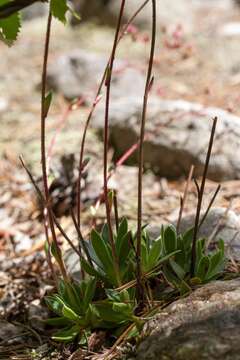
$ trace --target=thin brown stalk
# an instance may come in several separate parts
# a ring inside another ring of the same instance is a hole
[[[81,184],[83,169],[84,154],[86,138],[87,133],[89,125],[91,119],[96,106],[100,98],[99,99],[100,94],[104,81],[105,76],[104,76],[99,87],[94,103],[93,103],[84,126],[83,134],[81,142],[80,152],[79,163],[79,171],[77,183],[77,223],[79,228],[81,224]]]
[[[155,48],[156,36],[156,0],[152,0],[152,27],[151,46],[148,67],[145,89],[142,114],[140,135],[139,146],[139,162],[138,185],[138,203],[137,226],[137,245],[136,254],[137,269],[138,289],[139,295],[142,300],[144,296],[143,292],[143,288],[141,282],[142,275],[141,266],[141,244],[142,222],[142,181],[143,175],[144,155],[143,146],[144,142],[145,130],[145,126],[147,114],[148,102],[149,93],[151,85],[153,80],[152,76],[152,72],[154,59]]]
[[[192,165],[190,169],[187,181],[185,186],[184,191],[183,197],[181,197],[181,200],[179,214],[176,229],[177,233],[179,233],[180,223],[181,225],[182,216],[185,205],[186,202],[189,189],[190,182],[191,182],[194,170],[194,166]]]
[[[40,200],[44,207],[44,198],[42,193],[33,176],[28,168],[25,163],[22,157],[23,156],[19,156],[19,157],[21,164],[26,172],[30,180],[33,185],[36,192]]]
[[[113,196],[113,201],[114,211],[115,217],[116,231],[118,234],[119,226],[119,219],[118,208],[117,193],[115,189],[114,191]]]
[[[213,195],[205,212],[200,222],[198,229],[199,230],[203,224],[208,215],[209,212],[218,194],[221,188],[221,184],[219,184],[216,189]]]
[[[48,228],[47,217],[45,213],[44,216],[44,225],[45,235],[48,246],[46,257],[47,258],[47,262],[54,280],[54,281],[57,286],[58,281],[57,280],[57,276],[53,266],[52,259],[50,251],[50,245],[49,232]]]
[[[194,276],[195,265],[196,261],[196,245],[199,226],[199,222],[202,204],[203,197],[208,169],[214,138],[217,123],[217,119],[216,116],[213,120],[213,124],[212,126],[211,133],[209,141],[208,149],[205,162],[203,175],[201,185],[198,191],[198,199],[197,208],[196,212],[194,229],[192,247],[191,268],[190,267],[191,275],[192,276]]]
[[[115,36],[109,64],[107,69],[106,82],[105,80],[106,89],[105,110],[104,133],[104,152],[103,171],[104,193],[104,197],[106,209],[106,214],[108,227],[110,244],[111,244],[112,254],[114,261],[115,273],[118,278],[118,282],[120,286],[119,269],[119,261],[117,256],[116,249],[113,237],[113,233],[111,221],[111,211],[108,196],[108,158],[107,160],[108,152],[108,147],[109,125],[109,112],[110,106],[111,84],[113,68],[116,52],[121,24],[122,19],[126,0],[122,0],[121,2],[118,20],[116,28]]]
[[[111,57],[110,57],[108,61],[104,72],[101,80],[93,103],[84,126],[83,134],[81,142],[79,162],[79,172],[77,184],[77,221],[79,228],[81,224],[81,184],[83,164],[83,160],[85,147],[86,137],[88,129],[92,116],[97,105],[100,99],[100,95],[106,78],[108,68],[110,63]],[[146,0],[137,10],[130,18],[127,23],[123,28],[120,33],[119,37],[117,41],[117,46],[125,34],[129,26],[144,8],[150,0]]]
[[[71,208],[71,214],[74,225],[78,235],[80,241],[80,245],[81,245],[87,257],[88,261],[91,265],[92,267],[93,265],[92,260],[86,245],[85,245],[83,236],[79,227],[77,223],[77,219],[76,218],[73,210]]]
[[[44,54],[42,73],[41,103],[41,153],[42,175],[43,179],[44,193],[45,201],[47,209],[48,221],[52,237],[52,240],[55,246],[57,253],[59,261],[58,263],[64,280],[68,280],[68,278],[64,263],[62,259],[61,251],[58,244],[56,235],[55,231],[54,222],[51,210],[49,191],[48,184],[48,179],[46,163],[46,118],[47,116],[45,110],[46,86],[47,69],[49,49],[51,29],[52,17],[50,9],[47,22],[47,27],[45,39]]]
[[[197,197],[199,197],[200,193],[200,188],[198,183],[196,179],[197,178],[192,179],[194,180],[194,183],[196,187],[197,193]]]
[[[54,222],[56,226],[62,235],[71,247],[76,253],[80,258],[82,256],[81,253],[73,243],[72,241],[66,233],[57,219],[54,215],[53,213],[53,216]]]
[[[39,198],[41,205],[43,209],[44,223],[45,234],[49,249],[47,256],[49,256],[47,258],[50,267],[55,278],[55,273],[53,268],[52,261],[50,254],[50,247],[49,232],[47,220],[48,219],[47,214],[47,209],[45,199],[37,183],[32,174],[26,165],[21,155],[20,157],[20,161],[28,176]],[[69,244],[73,249],[75,251],[78,253],[78,251],[72,242],[69,238],[66,233],[62,228],[55,216],[52,214],[55,223],[57,227],[61,233],[65,238]]]

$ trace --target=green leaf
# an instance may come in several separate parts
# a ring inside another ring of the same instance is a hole
[[[149,253],[148,266],[148,271],[150,270],[158,264],[158,261],[161,255],[162,251],[162,242],[161,238],[158,239],[152,242],[152,245]]]
[[[163,268],[163,275],[166,280],[169,284],[170,285],[174,288],[179,288],[180,281],[178,277],[171,271],[173,270],[170,270],[168,266],[165,265]]]
[[[187,283],[186,281],[182,280],[178,287],[180,292],[181,297],[182,296],[186,294],[186,293],[190,293],[191,292],[191,288]]]
[[[195,268],[197,268],[199,263],[201,259],[204,255],[205,251],[205,242],[206,242],[204,238],[202,239],[198,239],[196,243],[196,264]]]
[[[55,318],[50,318],[44,321],[44,323],[45,323],[51,326],[57,327],[66,326],[72,323],[67,319],[64,317],[57,317]]]
[[[224,255],[225,247],[224,240],[222,239],[220,239],[218,243],[218,247],[220,251],[221,250]]]
[[[91,239],[92,245],[97,256],[101,262],[102,266],[104,270],[108,276],[110,281],[115,285],[119,284],[117,283],[116,274],[114,273],[114,269],[112,257],[109,247],[106,244],[98,232],[97,232],[93,229],[91,233]]]
[[[21,20],[20,15],[21,14],[17,13],[12,15],[5,19],[0,19],[0,39],[5,42],[8,46],[11,46],[16,40],[21,27]],[[9,0],[0,0],[0,5],[3,5],[10,2]]]
[[[116,249],[119,260],[121,265],[125,266],[125,263],[127,259],[130,255],[132,250],[130,246],[130,243],[131,231],[129,231],[118,241],[118,245],[117,249]]]
[[[58,263],[61,261],[59,254],[59,249],[54,241],[53,243],[52,241],[51,248],[51,253],[52,255]]]
[[[193,237],[194,228],[193,227],[189,229],[183,234],[183,237],[182,235],[184,247],[186,253],[191,250],[192,245]]]
[[[206,274],[208,270],[210,264],[209,257],[207,256],[202,256],[198,264],[196,272],[195,271],[195,276],[203,281],[204,281]]]
[[[131,290],[123,290],[120,292],[113,289],[105,289],[106,294],[108,298],[109,299],[114,302],[129,302],[130,300],[130,296],[129,291]]]
[[[63,299],[64,299],[67,294],[66,285],[63,279],[60,279],[58,283],[58,288],[57,286],[58,292]]]
[[[128,304],[122,303],[114,302],[112,306],[113,311],[120,313],[125,315],[126,317],[127,318],[132,316],[132,311],[131,306],[130,308]]]
[[[181,281],[182,280],[183,280],[186,274],[183,268],[173,260],[171,258],[169,261],[170,265],[175,273]]]
[[[141,264],[144,272],[146,272],[148,261],[148,250],[145,242],[143,241],[142,240],[141,247]]]
[[[185,250],[184,243],[182,235],[179,235],[177,239],[177,249],[181,250],[175,257],[175,262],[179,265],[187,272],[189,271],[190,261],[191,263],[191,257],[189,256],[190,252],[190,251],[188,252]]]
[[[177,254],[179,251],[180,250],[176,250],[176,251],[172,253],[160,258],[158,261],[156,266],[150,271],[146,274],[145,274],[147,278],[150,278],[157,275],[162,271],[160,270],[163,265],[164,267],[164,272],[166,268],[167,267],[163,264],[167,262],[168,262],[170,258]]]
[[[85,291],[83,300],[85,305],[85,308],[87,308],[92,301],[94,297],[96,288],[96,281],[95,279],[91,279],[87,281],[86,285],[86,289]]]
[[[70,320],[77,322],[80,318],[70,307],[65,304],[64,303],[62,310],[62,315]]]
[[[52,92],[50,91],[45,98],[44,103],[43,110],[45,119],[47,117],[51,104],[52,100],[52,96],[53,96]]]
[[[64,342],[70,342],[74,340],[79,333],[81,329],[76,325],[74,325],[74,326],[70,328],[66,328],[58,332],[53,336],[52,337],[53,340]]]
[[[100,260],[97,256],[91,243],[92,242],[87,241],[84,241],[85,245],[87,249],[91,259],[94,264],[104,272],[104,270],[102,266],[102,264]]]
[[[164,231],[164,246],[166,254],[171,253],[177,249],[177,235],[176,230],[173,225],[168,225]]]
[[[55,313],[59,315],[62,315],[62,311],[63,305],[62,301],[59,296],[55,295],[50,295],[52,296],[47,296],[45,297],[45,301],[47,305],[50,309],[51,310]]]
[[[52,15],[59,20],[64,24],[65,24],[67,20],[66,18],[66,14],[68,10],[69,9],[67,4],[67,0],[51,0],[50,3],[50,7]]]
[[[113,324],[113,328],[117,326],[117,324],[129,321],[129,316],[117,311],[114,311],[112,307],[113,304],[110,302],[104,302],[96,304],[97,309],[101,318],[105,321]]]
[[[91,233],[91,240],[93,248],[96,254],[104,268],[108,267],[112,267],[113,263],[112,262],[111,254],[109,249],[105,243],[103,239],[99,233],[93,229]]]
[[[206,280],[208,280],[208,281],[213,278],[220,274],[224,269],[225,264],[226,260],[224,254],[222,250],[218,250],[213,254],[209,255],[209,259],[210,263],[207,274],[206,275]]]
[[[123,237],[125,236],[128,231],[128,223],[126,218],[123,218],[120,223],[117,235],[117,241],[118,241]]]
[[[86,260],[82,258],[81,261],[81,265],[84,271],[90,275],[100,279],[104,281],[105,281],[105,274],[101,271],[99,269],[97,270],[92,267]]]
[[[105,223],[103,226],[101,234],[102,237],[105,242],[105,243],[109,243],[109,237],[108,224]]]
[[[78,292],[78,288],[77,284],[66,282],[65,281],[66,290],[66,294],[64,298],[63,298],[68,305],[79,315],[82,315],[83,311],[83,304],[82,297],[79,296]]]
[[[97,328],[97,327],[101,326],[102,320],[100,317],[95,305],[90,304],[88,307],[88,308],[85,315],[85,327]]]
[[[123,218],[121,222],[120,223],[116,239],[116,251],[119,258],[120,263],[124,263],[128,254],[129,254],[130,249],[129,244],[129,240],[132,232],[128,231],[128,223],[126,218]]]

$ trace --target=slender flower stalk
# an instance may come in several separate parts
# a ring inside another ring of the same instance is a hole
[[[114,41],[109,64],[107,70],[105,85],[106,85],[105,113],[104,132],[104,158],[103,167],[104,195],[106,210],[107,221],[109,234],[109,239],[111,244],[112,252],[113,257],[116,276],[119,275],[119,263],[117,255],[114,241],[113,237],[113,233],[111,221],[111,210],[108,197],[108,158],[107,160],[108,152],[108,147],[109,125],[109,114],[110,106],[111,84],[113,68],[116,52],[122,19],[126,0],[122,0],[121,3],[119,15],[117,24],[116,29]],[[120,279],[118,279],[120,286]]]
[[[83,167],[84,155],[86,137],[90,122],[94,112],[97,105],[101,99],[101,93],[106,77],[109,65],[110,66],[111,56],[108,61],[101,80],[95,97],[94,101],[92,105],[86,121],[83,132],[80,149],[79,166],[79,172],[77,184],[77,221],[79,228],[81,224],[81,183]],[[117,46],[127,32],[129,26],[148,3],[151,0],[145,0],[143,3],[129,19],[125,26],[123,28],[120,33],[117,42]]]
[[[179,231],[181,222],[184,209],[188,194],[190,182],[191,182],[194,170],[194,166],[192,165],[190,169],[189,173],[185,187],[183,197],[180,198],[180,206],[178,219],[176,227],[177,234],[179,234]]]
[[[142,222],[142,180],[143,176],[144,154],[143,147],[144,145],[145,127],[147,115],[148,102],[149,94],[153,80],[152,74],[154,58],[156,38],[156,0],[152,0],[152,28],[151,45],[149,61],[145,88],[142,113],[139,146],[139,153],[138,151],[139,159],[138,186],[138,202],[137,225],[137,247],[136,252],[137,272],[138,288],[139,296],[143,301],[144,293],[143,287],[141,283],[142,274],[141,267],[141,244]]]
[[[199,187],[197,183],[198,199],[197,208],[196,212],[194,229],[192,246],[191,267],[190,271],[192,278],[194,275],[196,259],[196,248],[197,238],[199,227],[200,216],[202,205],[202,203],[207,175],[210,158],[213,145],[215,132],[217,123],[217,118],[216,116],[213,120],[213,124],[212,126],[211,133],[209,141],[208,149],[205,162],[202,180],[200,188]]]
[[[42,77],[41,100],[41,156],[42,172],[44,191],[45,204],[46,204],[48,220],[53,242],[57,253],[58,262],[62,275],[65,280],[68,280],[68,278],[64,264],[62,258],[61,251],[58,244],[55,230],[53,217],[50,202],[50,198],[48,184],[48,179],[46,161],[46,120],[47,116],[45,108],[46,90],[46,85],[47,69],[49,49],[51,31],[52,17],[50,9],[47,22],[47,27],[45,39],[44,54],[43,66],[42,71]]]

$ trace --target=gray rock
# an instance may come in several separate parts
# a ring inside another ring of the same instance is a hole
[[[99,22],[105,25],[115,26],[116,24],[119,12],[120,4],[118,0],[73,0],[75,7],[80,14],[82,19],[87,20],[94,18]],[[186,30],[191,29],[193,20],[193,9],[191,1],[185,0],[162,0],[157,3],[157,12],[159,25],[168,26],[172,24],[181,23]],[[134,24],[141,27],[149,27],[151,23],[151,1],[149,3],[134,21]],[[123,19],[123,23],[126,23],[136,10],[142,5],[143,1],[141,0],[137,0],[133,1],[126,1],[125,9]],[[77,23],[73,18],[73,24]]]
[[[89,97],[92,99],[102,78],[108,59],[107,57],[92,53],[87,52],[80,50],[75,50],[70,53],[60,56],[55,63],[50,66],[49,69],[47,78],[48,86],[54,90],[63,94],[68,99],[72,99],[83,96],[84,99]],[[138,70],[128,67],[126,62],[121,60],[116,60],[112,81],[112,97],[117,98],[122,96],[126,96],[126,94],[139,96],[142,95],[145,83],[145,78]]]
[[[135,359],[140,360],[183,360],[187,359],[196,360],[238,360],[240,351],[239,333],[240,321],[240,279],[236,279],[229,281],[219,281],[205,285],[195,291],[187,297],[174,302],[157,315],[145,325],[144,332],[145,338],[138,347]]]
[[[145,155],[145,165],[161,176],[169,178],[175,178],[188,174],[191,165],[195,164],[195,176],[201,176],[202,174],[209,140],[213,117],[217,116],[219,120],[218,122],[211,159],[209,167],[208,177],[217,181],[240,178],[240,159],[237,155],[240,143],[240,118],[218,108],[205,108],[200,104],[179,100],[162,100],[156,97],[149,98],[148,114],[146,126]],[[114,148],[118,158],[128,150],[133,144],[137,143],[140,129],[140,122],[142,110],[142,102],[141,98],[131,97],[121,97],[116,101],[112,101],[109,121],[110,125],[110,141]],[[101,131],[103,126],[104,107],[101,102],[94,116],[94,126]],[[131,163],[138,161],[135,152],[135,156],[131,157]]]
[[[198,234],[199,237],[203,237],[211,240],[211,244],[217,243],[219,239],[223,239],[225,244],[226,255],[235,259],[238,260],[240,259],[240,220],[238,215],[234,211],[223,208],[212,208],[209,212],[207,217],[201,227]],[[190,213],[182,218],[179,231],[183,233],[190,228],[194,226],[195,218],[195,213]],[[150,237],[154,239],[158,237],[160,233],[160,227],[156,226],[152,227],[150,225],[149,230]],[[173,222],[175,226],[177,221],[177,220]]]
[[[214,208],[210,210],[210,211],[206,219],[200,229],[199,233],[199,237],[211,238],[213,242],[217,242],[219,239],[223,239],[225,244],[227,255],[235,258],[236,259],[240,259],[240,220],[238,215],[234,211],[223,208]],[[190,214],[183,218],[180,227],[180,233],[185,231],[194,225],[195,214]]]

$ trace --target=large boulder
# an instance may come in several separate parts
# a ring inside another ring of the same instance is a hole
[[[83,20],[95,19],[99,22],[105,25],[115,26],[117,21],[120,7],[120,0],[73,0],[76,10],[80,13]],[[193,8],[190,0],[162,0],[157,2],[157,11],[159,26],[167,26],[180,23],[182,24],[186,30],[192,28]],[[151,23],[151,0],[136,18],[134,24],[141,27],[149,27]],[[133,1],[126,1],[125,9],[123,19],[123,23],[126,23],[138,8],[143,4],[143,0],[135,0]],[[77,22],[73,18],[73,24]]]
[[[49,87],[58,92],[62,93],[69,100],[79,97],[90,98],[92,99],[102,78],[108,59],[106,56],[102,56],[92,52],[88,52],[78,49],[68,54],[65,54],[59,57],[49,68],[47,79]],[[128,95],[142,95],[145,83],[145,79],[139,70],[129,67],[126,61],[122,60],[116,60],[112,80],[112,97],[115,98]]]
[[[140,360],[184,360],[188,359],[195,360],[238,360],[240,351],[239,333],[240,321],[240,279],[228,281],[219,281],[208,284],[198,289],[187,297],[174,302],[158,314],[145,325],[144,334],[145,338],[140,344],[137,349],[135,359]]]
[[[179,100],[162,100],[156,97],[149,98],[149,100],[144,151],[145,151],[145,165],[151,168],[155,173],[168,178],[173,178],[180,177],[188,173],[191,165],[195,164],[195,176],[201,176],[202,174],[209,140],[213,117],[217,116],[219,120],[217,126],[214,144],[209,168],[208,177],[217,181],[229,179],[240,179],[240,158],[237,156],[240,144],[240,121],[239,117],[233,115],[228,112],[218,108],[206,108],[200,104]],[[110,125],[110,140],[118,158],[128,150],[133,144],[137,143],[139,137],[142,108],[142,102],[141,98],[131,97],[124,97],[112,102],[109,121]],[[100,104],[95,114],[93,124],[97,129],[102,130],[103,126],[104,106]],[[137,160],[136,154],[128,160],[135,163]]]

